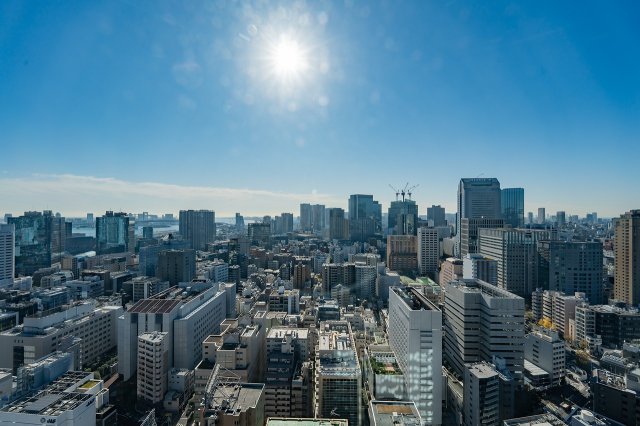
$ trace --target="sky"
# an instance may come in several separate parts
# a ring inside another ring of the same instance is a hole
[[[602,218],[640,207],[640,6],[637,1],[520,1],[294,1],[72,1],[33,2],[7,0],[0,2],[0,212],[50,209],[71,216],[106,210],[172,212],[188,208],[214,209],[218,216],[275,214],[288,211],[298,214],[301,201],[346,208],[349,193],[373,194],[385,210],[395,194],[390,186],[420,185],[412,192],[422,214],[434,203],[454,213],[460,177],[497,177],[503,187],[524,187],[527,212],[545,206],[549,215],[560,209],[579,216],[596,210]]]

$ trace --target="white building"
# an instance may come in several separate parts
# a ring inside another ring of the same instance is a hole
[[[561,380],[565,375],[565,342],[559,336],[557,332],[542,328],[536,328],[529,334],[525,336],[525,359],[549,373],[551,380],[552,386],[559,386]]]
[[[0,286],[12,285],[15,274],[15,259],[14,255],[15,245],[15,224],[0,224]]]
[[[157,332],[144,333],[138,337],[137,358],[137,397],[145,400],[153,404],[163,401],[167,388],[167,374],[169,370],[168,359],[168,352],[170,347],[166,332]]]
[[[438,262],[440,255],[440,251],[438,231],[437,229],[429,227],[421,227],[417,229],[418,245],[418,269],[420,275],[433,277],[438,267]]]
[[[488,283],[496,286],[498,285],[497,278],[497,261],[478,253],[469,253],[463,259],[463,279],[479,279]]]
[[[118,372],[127,380],[135,373],[137,366],[137,344],[138,336],[144,333],[153,331],[166,332],[170,347],[169,354],[169,368],[184,368],[193,369],[202,358],[202,343],[208,335],[217,332],[220,324],[227,316],[235,316],[235,284],[185,283],[189,288],[173,287],[151,298],[140,300],[118,318]]]
[[[0,333],[0,364],[0,368],[12,368],[15,372],[20,365],[31,363],[58,350],[66,350],[61,345],[73,338],[81,339],[82,355],[82,363],[89,364],[95,361],[98,357],[114,348],[117,343],[116,318],[122,314],[122,308],[118,306],[108,306],[96,307],[94,301],[86,301],[72,306],[62,311],[56,311],[48,315],[41,314],[24,318],[23,325]]]
[[[414,401],[424,424],[435,425],[441,424],[442,420],[442,312],[420,292],[413,288],[394,287],[390,289],[389,304],[389,327],[388,332],[391,349],[395,352],[400,367],[404,373],[406,386],[407,398]]]
[[[460,377],[464,376],[465,364],[474,363],[481,361],[491,362],[494,355],[504,359],[509,370],[516,379],[521,379],[524,368],[524,335],[525,331],[524,318],[524,299],[514,294],[480,280],[460,280],[450,282],[445,289],[445,321],[444,355],[449,364]]]

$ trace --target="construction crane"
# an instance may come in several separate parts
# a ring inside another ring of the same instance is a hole
[[[411,200],[412,192],[413,190],[419,186],[419,184],[416,184],[407,189],[407,192],[406,190],[409,199]]]
[[[389,183],[389,187],[395,192],[396,197],[396,201],[398,201],[398,196],[400,195],[400,191],[394,187],[390,184]]]

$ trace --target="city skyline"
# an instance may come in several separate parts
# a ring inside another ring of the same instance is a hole
[[[159,1],[152,9],[125,3],[99,3],[69,5],[4,2],[0,6],[0,76],[0,123],[4,161],[0,167],[0,192],[5,210],[15,212],[44,207],[33,202],[39,195],[51,209],[76,213],[74,189],[81,187],[105,204],[95,209],[139,209],[136,198],[151,186],[173,191],[175,198],[148,209],[212,208],[225,214],[244,207],[226,207],[228,200],[241,198],[250,206],[256,194],[275,193],[252,213],[276,213],[283,195],[295,194],[296,202],[319,202],[337,206],[352,193],[370,193],[387,205],[394,196],[385,188],[408,181],[421,184],[414,197],[420,205],[443,204],[450,212],[455,204],[455,187],[460,177],[497,176],[503,187],[525,187],[527,212],[544,205],[549,213],[599,211],[610,217],[635,207],[628,200],[640,200],[639,173],[633,162],[638,155],[640,72],[637,20],[640,10],[634,2],[619,2],[603,8],[597,3],[583,3],[578,14],[572,4],[417,2],[394,8],[385,3],[245,3],[242,7],[225,2],[192,4],[188,9]],[[189,188],[203,186],[236,192],[236,198],[208,199],[198,203],[176,206]],[[131,192],[95,188],[111,178],[142,189]],[[401,180],[395,173],[370,173],[384,164],[385,169],[403,168]],[[615,167],[605,159],[617,152]]]

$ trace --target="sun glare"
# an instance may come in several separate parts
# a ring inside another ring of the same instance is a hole
[[[285,79],[291,79],[299,77],[308,69],[308,63],[306,53],[302,47],[297,41],[282,35],[273,46],[270,56],[270,61],[274,74],[280,78]]]

